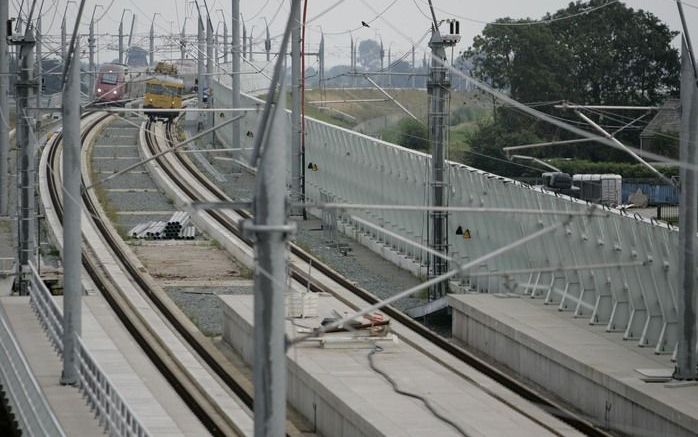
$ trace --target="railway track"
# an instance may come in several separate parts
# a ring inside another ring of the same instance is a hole
[[[461,362],[473,368],[525,399],[586,435],[595,436],[609,436],[605,431],[534,389],[518,381],[511,376],[429,329],[392,306],[386,306],[381,310],[387,315]],[[294,244],[289,244],[292,254],[307,264],[312,264],[313,270],[320,273],[369,305],[379,302],[378,298],[366,290],[358,286],[306,251]],[[252,247],[252,242],[244,236],[240,228],[240,220],[248,219],[253,216],[245,209],[237,209],[233,211],[239,218],[231,217],[231,213],[215,210],[204,211],[230,233]],[[357,305],[342,294],[306,274],[309,269],[290,265],[290,275],[298,282],[312,291],[328,293],[354,309],[358,309]],[[229,202],[233,200],[199,171],[186,155],[175,152],[171,154],[196,182],[210,192],[217,200]],[[172,182],[193,201],[210,201],[178,175],[166,155],[157,159],[160,167]],[[161,144],[153,134],[154,123],[148,121],[145,125],[145,138],[150,154],[154,155],[177,143],[173,123],[166,126],[167,145]],[[483,386],[478,386],[509,406],[554,432],[555,431],[513,403]],[[413,343],[415,347],[430,355],[428,351]]]
[[[111,282],[97,262],[83,251],[82,262],[86,270],[125,327],[187,405],[212,435],[243,435],[242,430],[230,418],[216,401],[185,367],[140,314],[138,309],[133,306]],[[86,210],[105,242],[113,252],[122,267],[163,316],[199,356],[224,382],[240,401],[251,410],[251,397],[247,396],[249,388],[221,353],[216,354],[215,346],[201,334],[167,297],[155,291],[147,276],[135,264],[132,257],[127,254],[125,244],[111,226],[98,205],[93,192],[83,192],[82,199]],[[56,134],[47,145],[48,186],[52,205],[58,217],[62,221],[62,200],[60,192],[60,152],[62,145],[62,134]],[[86,137],[110,116],[103,115],[95,117],[86,125],[81,134],[84,147]],[[88,177],[83,169],[83,188]],[[293,427],[288,435],[298,435]],[[95,113],[84,114],[83,119]]]

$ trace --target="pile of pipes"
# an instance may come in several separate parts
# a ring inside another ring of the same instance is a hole
[[[196,228],[190,224],[190,215],[185,212],[175,212],[167,222],[163,221],[151,221],[138,224],[129,231],[129,234],[132,238],[154,240],[168,240],[172,239],[187,240],[191,240],[195,239],[196,233]]]

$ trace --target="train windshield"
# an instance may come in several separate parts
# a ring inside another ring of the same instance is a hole
[[[103,73],[101,83],[107,84],[109,85],[113,85],[117,84],[118,79],[118,75],[115,73]]]
[[[154,84],[148,83],[146,86],[146,93],[162,95],[171,96],[179,96],[181,93],[181,89],[174,87],[164,86],[160,84]]]

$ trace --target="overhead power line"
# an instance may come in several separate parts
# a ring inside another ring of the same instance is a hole
[[[598,6],[581,11],[577,13],[559,17],[554,17],[547,19],[526,21],[508,22],[496,22],[480,20],[468,17],[462,16],[435,6],[434,9],[453,17],[480,24],[498,26],[524,26],[548,24],[559,21],[570,19],[584,15],[589,14],[614,4],[619,3],[619,0],[612,0],[608,2]]]

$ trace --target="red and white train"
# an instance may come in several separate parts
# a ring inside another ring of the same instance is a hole
[[[123,64],[113,63],[110,63],[101,65],[97,73],[95,84],[95,100],[97,104],[119,105],[123,105],[128,101],[135,98],[142,97],[145,87],[145,83],[147,79],[147,72],[143,69],[133,68]]]

